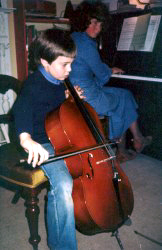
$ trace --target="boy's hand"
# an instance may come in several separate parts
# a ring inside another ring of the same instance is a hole
[[[78,86],[74,86],[75,89],[80,98],[80,99],[84,99],[86,97],[83,95],[84,91]]]
[[[80,99],[84,99],[86,97],[82,95],[84,94],[83,93],[84,91],[78,86],[74,86],[75,89],[80,98]],[[66,98],[68,98],[70,95],[70,91],[68,90],[66,90],[65,93]]]
[[[30,134],[26,133],[21,133],[20,136],[20,143],[22,147],[23,147],[26,152],[28,152],[28,164],[31,164],[32,162],[32,165],[35,169],[36,165],[40,165],[49,158],[49,153],[38,143],[31,138]]]

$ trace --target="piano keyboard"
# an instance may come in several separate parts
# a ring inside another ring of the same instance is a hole
[[[130,79],[133,80],[147,81],[156,82],[161,82],[162,84],[162,78],[148,77],[137,76],[131,75],[117,74],[112,74],[111,77],[116,78]]]

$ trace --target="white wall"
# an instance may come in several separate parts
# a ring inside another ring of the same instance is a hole
[[[60,16],[63,17],[64,15],[64,13],[66,6],[68,0],[47,0],[49,1],[57,3],[56,4],[56,14],[59,18]],[[83,1],[81,0],[71,0],[71,3],[74,4],[78,4]]]
[[[66,6],[68,0],[48,0],[51,1],[56,2],[56,8],[57,8],[56,12],[57,16],[62,17],[64,16],[64,13]],[[111,11],[116,10],[117,6],[117,2],[118,4],[119,0],[103,0],[101,1],[105,3],[105,4],[109,4],[109,8]],[[140,3],[136,0],[129,0],[129,4],[131,4],[135,5],[140,8],[144,8],[145,5],[139,4]],[[76,5],[83,1],[81,0],[71,0],[71,3],[74,5]],[[143,2],[148,3],[150,2],[150,0],[146,0]],[[90,1],[94,1],[96,0],[92,0]]]
[[[66,6],[68,0],[47,0],[49,1],[56,2],[56,9],[57,7],[56,12],[57,16],[59,16],[59,17],[64,15],[64,13]],[[71,0],[71,2],[74,6],[79,4],[79,3],[83,1],[84,0]],[[105,3],[113,2],[114,0],[103,0],[104,4]],[[97,1],[95,0],[90,0],[93,1]],[[115,0],[116,1],[118,0]]]

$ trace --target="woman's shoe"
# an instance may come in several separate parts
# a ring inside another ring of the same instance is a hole
[[[121,163],[131,160],[135,159],[137,155],[138,154],[134,151],[129,149],[130,150],[125,150],[124,152],[119,150],[117,152],[116,156],[117,160]]]
[[[132,139],[134,147],[137,153],[141,153],[144,149],[144,148],[152,143],[152,136],[145,136],[147,137],[143,137],[141,140],[133,139]]]

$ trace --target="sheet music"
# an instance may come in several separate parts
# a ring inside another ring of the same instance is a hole
[[[135,29],[132,40],[131,45],[129,50],[134,51],[140,51],[144,46],[147,33],[148,26],[149,24],[150,16],[152,15],[148,14],[145,14],[147,15],[143,15],[138,17],[137,18]]]
[[[119,51],[145,51],[152,52],[155,42],[160,22],[161,16],[159,15],[155,15],[148,14],[136,17],[125,18],[123,24],[121,32],[117,49]]]
[[[160,25],[161,15],[154,15],[150,17],[150,20],[148,29],[146,38],[144,47],[143,51],[148,51],[152,52],[153,50],[154,45],[156,38],[159,26]]]
[[[136,25],[137,19],[137,17],[130,17],[132,18],[128,18],[124,19],[124,20],[120,36],[118,45],[117,50],[120,51],[129,51],[131,44],[132,40]]]

